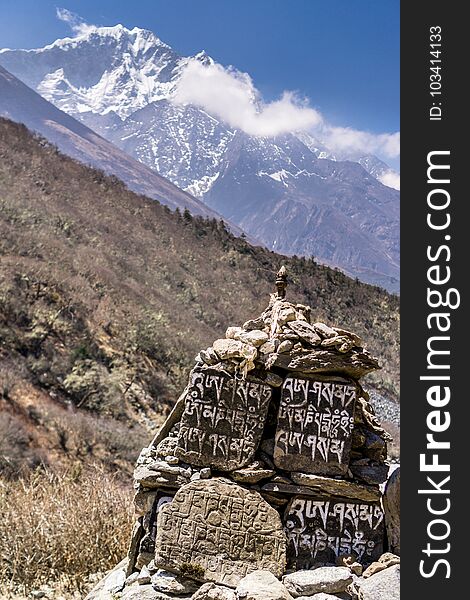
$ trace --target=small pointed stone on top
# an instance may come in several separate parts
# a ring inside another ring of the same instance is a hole
[[[283,265],[278,272],[275,283],[277,290],[277,299],[284,299],[286,295],[287,281],[287,268]]]

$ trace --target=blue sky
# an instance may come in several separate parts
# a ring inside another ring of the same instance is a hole
[[[70,34],[70,26],[56,18],[56,8],[60,6],[77,13],[87,22],[97,25],[112,25],[120,23],[130,28],[136,26],[149,29],[183,55],[191,55],[204,48],[217,62],[248,72],[267,101],[277,98],[286,90],[293,90],[309,98],[310,105],[319,111],[334,126],[350,127],[377,134],[399,132],[399,0],[140,0],[135,2],[120,0],[0,0],[0,47],[23,48],[39,47]]]

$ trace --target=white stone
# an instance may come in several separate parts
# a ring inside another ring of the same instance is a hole
[[[359,578],[351,585],[348,591],[356,598],[363,600],[400,600],[400,565],[395,565],[373,575],[367,579]]]
[[[256,570],[248,574],[241,580],[236,589],[238,600],[292,600],[292,597],[284,585],[269,571]]]
[[[288,340],[283,340],[285,341],[281,342],[278,348],[278,352],[280,353],[284,353],[288,352],[292,349],[294,345],[292,341]]]
[[[249,360],[254,360],[257,355],[257,350],[252,346],[244,343],[238,340],[228,339],[218,339],[213,344],[213,348],[220,359],[224,360],[232,358],[245,358]]]
[[[141,585],[149,584],[151,581],[151,575],[147,567],[147,566],[144,565],[141,570],[137,578],[137,582]]]
[[[191,600],[237,600],[235,592],[229,588],[211,583],[206,583],[192,596]]]
[[[124,587],[126,579],[126,573],[124,568],[119,568],[121,569],[114,570],[106,576],[103,586],[103,591],[113,594],[121,591]]]
[[[157,591],[149,584],[146,585],[138,586],[132,586],[123,590],[121,597],[120,595],[120,600],[162,600],[166,597]]]
[[[316,569],[299,571],[285,576],[283,582],[288,591],[295,597],[312,595],[320,592],[331,593],[336,593],[345,591],[347,587],[353,580],[352,574],[348,568],[344,567],[321,567]]]
[[[245,331],[240,327],[228,327],[225,334],[227,339],[239,339],[239,335],[243,333]]]
[[[158,591],[177,595],[190,594],[194,592],[199,588],[199,584],[194,581],[174,574],[168,571],[160,569],[151,577],[151,583],[154,589]]]
[[[260,346],[259,351],[261,354],[268,354],[272,353],[276,351],[276,346],[274,341],[273,340],[269,340],[262,345]]]
[[[243,332],[236,338],[245,343],[251,344],[256,347],[258,347],[262,345],[268,341],[269,337],[267,333],[261,330],[251,330],[253,331]]]

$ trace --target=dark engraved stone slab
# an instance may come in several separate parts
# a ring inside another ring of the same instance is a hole
[[[348,468],[352,432],[354,425],[354,412],[356,397],[356,386],[352,384],[294,377],[288,377],[283,384],[275,439],[274,462],[277,467],[290,471],[301,471],[306,473],[330,475],[346,475]]]
[[[309,569],[317,563],[334,563],[337,556],[344,554],[355,554],[361,564],[368,564],[379,558],[383,551],[384,525],[384,516],[379,503],[366,503],[324,500],[295,496],[290,502],[285,512],[284,521],[287,538],[287,568],[298,570]]]
[[[175,452],[178,457],[188,463],[200,466],[209,466],[225,471],[238,469],[250,463],[260,442],[272,393],[272,387],[249,379],[239,380],[219,371],[207,369],[203,371],[193,371],[189,388],[185,400],[185,406],[181,421],[178,438],[178,445]]]
[[[187,483],[176,494],[172,502],[162,507],[158,517],[155,562],[157,566],[175,572],[188,575],[199,581],[210,581],[233,587],[248,573],[258,569],[271,571],[277,578],[283,574],[286,560],[286,538],[279,514],[257,492],[248,490],[226,479],[211,479]]]

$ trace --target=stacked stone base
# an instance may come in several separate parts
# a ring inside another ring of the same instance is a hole
[[[278,600],[295,598],[327,600],[328,594],[343,598],[368,598],[366,590],[374,586],[365,583],[387,569],[391,581],[400,574],[395,555],[382,555],[386,548],[385,519],[380,485],[387,479],[386,447],[387,437],[374,415],[358,378],[379,365],[363,348],[361,340],[351,332],[317,323],[310,325],[310,308],[273,297],[264,314],[238,328],[228,328],[227,337],[199,354],[188,385],[155,440],[140,454],[134,474],[136,520],[127,560],[91,598],[107,599],[110,592],[125,600],[187,598],[194,600]],[[398,587],[388,591],[387,600],[398,597]]]

